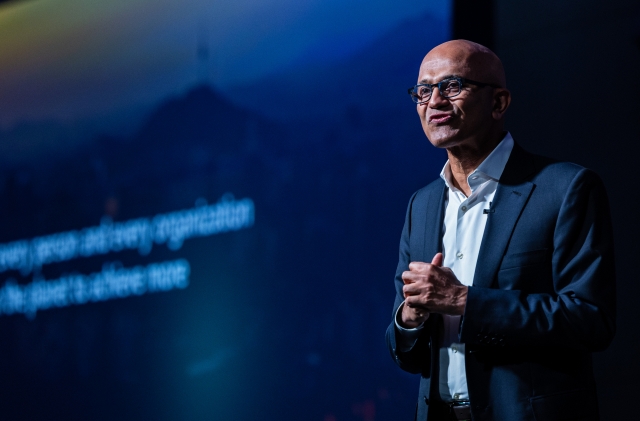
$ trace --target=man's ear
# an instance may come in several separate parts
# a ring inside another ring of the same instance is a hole
[[[511,96],[510,92],[506,89],[502,88],[497,88],[494,92],[494,103],[493,108],[492,115],[495,120],[499,120],[502,119],[511,102]]]

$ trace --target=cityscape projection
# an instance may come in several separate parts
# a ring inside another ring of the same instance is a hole
[[[376,421],[412,419],[417,378],[396,368],[387,352],[383,335],[390,320],[398,242],[408,199],[414,191],[439,175],[446,156],[429,147],[406,89],[415,83],[419,62],[430,48],[450,38],[450,1],[328,0],[148,1],[15,0],[0,2],[0,418],[4,420],[206,420]]]

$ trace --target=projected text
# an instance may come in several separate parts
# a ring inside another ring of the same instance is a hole
[[[209,205],[202,199],[198,200],[194,208],[121,222],[113,222],[106,218],[97,226],[18,241],[0,245],[0,272],[18,269],[23,276],[34,273],[32,282],[23,285],[10,278],[0,290],[0,315],[23,314],[32,319],[39,310],[102,301],[155,292],[186,288],[189,283],[190,266],[187,260],[181,259],[124,269],[120,263],[105,263],[102,271],[87,275],[75,273],[66,274],[55,280],[43,280],[38,271],[43,265],[136,248],[143,255],[149,254],[154,243],[159,244],[166,243],[169,250],[179,250],[186,239],[211,235],[251,227],[254,222],[254,202],[248,198],[237,200],[230,194],[226,194],[217,203]]]
[[[172,250],[180,249],[184,240],[192,237],[207,236],[219,233],[238,230],[252,226],[254,221],[254,205],[251,199],[234,200],[233,195],[225,195],[219,202],[211,205],[204,204],[195,208],[158,215],[152,218],[143,218],[121,222],[112,222],[107,218],[98,226],[40,237],[29,240],[22,240],[0,245],[0,272],[18,269],[24,276],[46,264],[65,261],[80,257],[86,257],[129,249],[138,249],[141,254],[149,254],[153,243],[159,244],[164,243]]]
[[[77,274],[67,275],[55,280],[37,280],[23,286],[11,281],[7,282],[0,290],[0,314],[10,315],[16,313],[25,314],[31,318],[35,316],[35,312],[55,307],[63,307],[75,304],[84,304],[88,302],[95,302],[124,297],[187,287],[189,282],[190,267],[188,262],[183,259],[153,264],[144,267],[140,266],[129,269],[119,268],[114,264],[107,264],[101,272],[88,275]]]

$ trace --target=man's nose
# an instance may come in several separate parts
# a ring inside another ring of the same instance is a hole
[[[432,91],[432,94],[428,104],[430,108],[439,108],[448,102],[448,99],[441,95],[438,87],[434,87]]]

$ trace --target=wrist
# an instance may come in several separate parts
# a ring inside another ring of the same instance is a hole
[[[460,315],[464,315],[467,299],[469,287],[467,286],[461,286],[458,293],[455,298],[456,302],[456,314]]]
[[[429,316],[429,312],[424,311],[424,312],[416,310],[416,309],[409,307],[403,302],[398,312],[398,316],[396,319],[399,326],[406,329],[414,329],[422,326]]]

